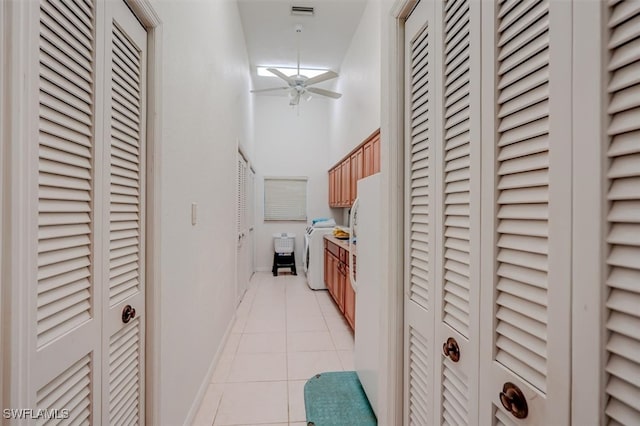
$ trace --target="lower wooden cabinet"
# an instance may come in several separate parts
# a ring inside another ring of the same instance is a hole
[[[324,243],[325,245],[324,270],[325,284],[331,296],[340,310],[344,315],[351,328],[355,330],[355,294],[349,280],[348,251],[325,239]]]
[[[344,309],[343,313],[347,321],[353,330],[355,329],[355,292],[352,287],[350,283],[349,272],[349,267],[347,264],[346,269],[346,279],[344,289]]]

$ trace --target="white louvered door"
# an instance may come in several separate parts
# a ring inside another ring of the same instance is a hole
[[[435,295],[437,364],[435,381],[436,391],[440,395],[437,414],[438,424],[473,425],[478,423],[478,378],[480,255],[480,20],[480,2],[468,0],[447,0],[436,3],[436,50],[438,57],[435,88],[438,101],[436,108],[437,124],[435,150],[436,159],[435,180],[437,193],[434,219],[436,231]],[[444,356],[445,344],[450,352],[449,356]]]
[[[237,172],[237,231],[238,235],[237,256],[237,275],[236,282],[237,302],[240,302],[248,286],[249,272],[248,268],[249,256],[248,248],[249,250],[248,238],[249,234],[248,227],[247,202],[248,193],[247,189],[248,183],[248,164],[242,154],[238,151]]]
[[[144,239],[146,32],[123,1],[41,0],[39,10],[39,65],[37,69],[39,93],[38,186],[38,278],[32,293],[34,297],[31,369],[28,393],[35,409],[68,410],[68,416],[58,424],[144,424]],[[124,325],[122,314],[124,305],[135,307],[136,317]]]
[[[436,67],[434,16],[435,12],[434,3],[424,1],[419,3],[406,21],[405,52],[405,199],[405,258],[404,307],[404,424],[418,426],[434,424],[435,416],[434,405],[436,390],[433,385],[435,359],[440,359],[438,343],[434,341],[435,255],[433,239],[435,235],[435,186],[435,110],[434,75]]]
[[[43,0],[39,12],[39,100],[37,282],[31,291],[35,302],[32,317],[35,328],[30,336],[30,346],[36,349],[30,364],[32,368],[29,396],[35,408],[54,410],[68,409],[69,418],[78,424],[88,424],[100,414],[99,385],[95,366],[101,363],[101,347],[100,338],[102,322],[100,281],[94,260],[96,241],[101,229],[96,221],[100,216],[99,183],[96,179],[95,166],[99,160],[96,154],[96,121],[94,116],[96,93],[95,77],[102,75],[96,64],[96,8],[93,3],[80,0],[69,1]]]
[[[495,33],[484,31],[483,78],[487,95],[483,102],[483,111],[496,117],[494,129],[491,120],[483,120],[484,132],[483,150],[487,150],[483,167],[483,274],[481,334],[482,338],[480,418],[494,417],[494,424],[522,425],[570,424],[570,397],[571,227],[571,3],[544,0],[514,1],[498,1],[495,9],[483,10],[483,28],[495,28]],[[508,384],[516,385],[526,397],[528,416],[520,420],[502,406],[500,395]]]
[[[146,65],[146,32],[122,1],[107,1],[105,13],[105,96],[104,181],[104,234],[103,305],[104,319],[102,384],[103,396],[102,424],[144,424],[144,349],[145,313],[145,199]],[[136,314],[125,323],[123,312],[129,305]]]
[[[606,238],[608,272],[605,284],[606,312],[603,326],[606,332],[605,387],[603,396],[606,424],[640,425],[640,1],[608,1],[608,63],[609,79],[607,87],[609,96],[607,112],[609,116],[607,150],[608,159],[607,178],[607,214],[608,234]]]
[[[406,424],[566,424],[570,421],[571,197],[571,3],[542,0],[481,2],[450,0],[419,3],[407,20],[405,30],[406,78],[406,164],[405,400]],[[517,420],[507,398],[500,400],[504,385],[515,385],[522,391],[529,407],[526,418]],[[456,339],[460,357],[458,362],[442,353],[449,338]]]

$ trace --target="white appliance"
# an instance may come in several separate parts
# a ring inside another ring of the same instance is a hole
[[[332,233],[333,228],[321,228],[312,226],[308,228],[304,238],[303,266],[307,279],[308,286],[314,290],[326,289],[324,278],[324,244],[323,239],[324,235]]]
[[[382,283],[380,266],[381,260],[381,220],[380,213],[382,206],[380,173],[358,180],[357,187],[358,196],[351,209],[350,220],[350,236],[356,239],[357,251],[356,273],[357,281],[354,276],[353,258],[349,255],[350,282],[356,294],[355,333],[354,363],[356,371],[375,414],[378,415],[379,387],[380,318],[380,295]]]

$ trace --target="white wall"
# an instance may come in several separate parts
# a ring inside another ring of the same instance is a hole
[[[236,2],[232,1],[194,1],[152,0],[162,22],[163,42],[162,140],[159,149],[161,157],[160,268],[160,377],[160,420],[163,425],[183,424],[194,407],[198,390],[207,385],[207,374],[235,312],[236,246],[236,157],[238,140],[252,153],[252,142],[249,70],[243,33]],[[191,202],[198,203],[198,224],[191,225]]]
[[[331,135],[329,148],[330,152],[330,165],[334,164],[371,134],[375,130],[380,127],[381,88],[381,63],[380,26],[381,0],[368,0],[364,13],[340,68],[340,76],[336,81],[335,90],[343,94],[342,98],[332,105],[330,115]]]
[[[333,101],[315,97],[307,102],[302,101],[298,110],[288,107],[288,98],[275,96],[254,96],[255,136],[256,196],[256,270],[271,270],[273,258],[273,242],[272,235],[277,232],[292,232],[296,234],[295,253],[299,273],[302,273],[302,261],[303,237],[308,222],[264,222],[264,176],[308,176],[307,197],[307,212],[309,220],[318,217],[332,217],[328,204],[329,132],[329,107]]]

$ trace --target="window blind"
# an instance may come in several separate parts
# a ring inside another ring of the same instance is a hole
[[[307,221],[307,216],[306,208],[307,202],[307,177],[270,177],[264,179],[264,221]]]

